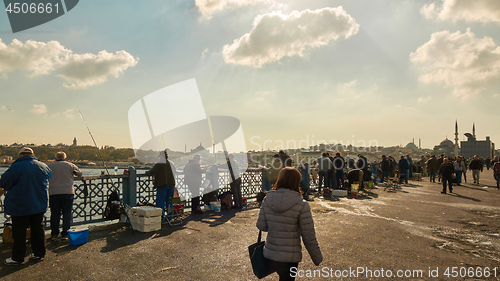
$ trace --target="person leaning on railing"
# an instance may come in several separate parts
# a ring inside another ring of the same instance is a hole
[[[82,173],[78,167],[74,164],[66,161],[67,154],[63,152],[57,152],[55,156],[55,161],[48,165],[52,172],[52,176],[49,183],[49,204],[51,211],[50,226],[51,224],[51,239],[55,239],[59,234],[59,229],[61,214],[63,218],[63,223],[61,235],[62,239],[68,239],[68,231],[70,227],[74,197],[74,176],[82,176]]]
[[[259,217],[256,225],[262,231],[268,232],[264,250],[264,255],[270,262],[269,266],[277,272],[281,280],[295,280],[291,275],[293,268],[297,269],[299,263],[302,259],[301,237],[304,244],[315,265],[319,266],[323,259],[316,237],[313,218],[309,204],[303,200],[300,191],[301,174],[296,168],[290,167],[285,167],[280,171],[278,179],[272,191],[269,192],[262,203],[260,210]]]
[[[45,235],[43,227],[43,220],[48,204],[48,189],[51,172],[47,165],[39,161],[35,158],[33,150],[28,147],[23,147],[19,153],[19,157],[0,178],[0,187],[6,191],[5,204],[5,214],[12,216],[12,231],[14,243],[12,250],[12,256],[3,262],[7,265],[19,265],[24,262],[26,251],[26,231],[29,226],[31,229],[31,246],[33,253],[30,258],[40,261],[44,260],[46,251],[45,244]]]
[[[168,154],[166,149],[165,151],[160,153],[160,161],[153,166],[154,167],[145,173],[149,176],[154,176],[154,183],[153,188],[156,189],[156,207],[160,208],[164,211],[166,204],[170,204],[170,200],[174,195],[176,180],[175,182],[176,167],[173,162],[168,159]],[[162,221],[165,217],[165,215],[162,211]]]

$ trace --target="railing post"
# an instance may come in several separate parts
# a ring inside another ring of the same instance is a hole
[[[128,173],[129,177],[123,179],[123,191],[124,203],[132,207],[136,206],[137,198],[137,172],[135,168],[131,166],[128,169]]]

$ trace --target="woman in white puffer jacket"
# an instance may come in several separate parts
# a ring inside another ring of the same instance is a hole
[[[303,200],[299,186],[301,179],[301,175],[299,171],[292,167],[285,167],[279,173],[278,180],[271,191],[267,195],[262,203],[257,224],[257,226],[260,230],[268,232],[264,250],[264,256],[269,259],[272,267],[276,270],[280,277],[280,280],[293,280],[292,273],[297,272],[298,263],[302,260],[302,255],[301,238],[315,265],[319,265],[323,259],[315,234],[314,224],[309,204]]]

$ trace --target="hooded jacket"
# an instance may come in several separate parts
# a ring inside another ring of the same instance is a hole
[[[269,192],[263,201],[260,211],[257,226],[260,230],[268,232],[264,250],[264,256],[271,260],[281,262],[300,262],[302,258],[301,238],[312,259],[315,264],[320,264],[323,259],[315,234],[314,224],[310,207],[308,203],[304,201],[300,193],[284,188],[277,189],[279,190]]]

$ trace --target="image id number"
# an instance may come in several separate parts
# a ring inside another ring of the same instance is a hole
[[[26,3],[8,3],[10,4],[6,7],[6,11],[9,13],[17,13],[15,14],[21,13],[25,14],[29,13],[34,14],[38,13],[39,14],[46,13],[50,14],[51,13],[59,13],[59,4],[52,5],[52,3],[37,3],[39,4],[33,3],[30,4]]]
[[[483,277],[487,278],[491,276],[493,277],[497,277],[497,267],[491,269],[488,267],[483,268],[479,267],[473,268],[475,267],[447,267],[444,273],[444,276],[456,278],[457,277],[481,278]]]

